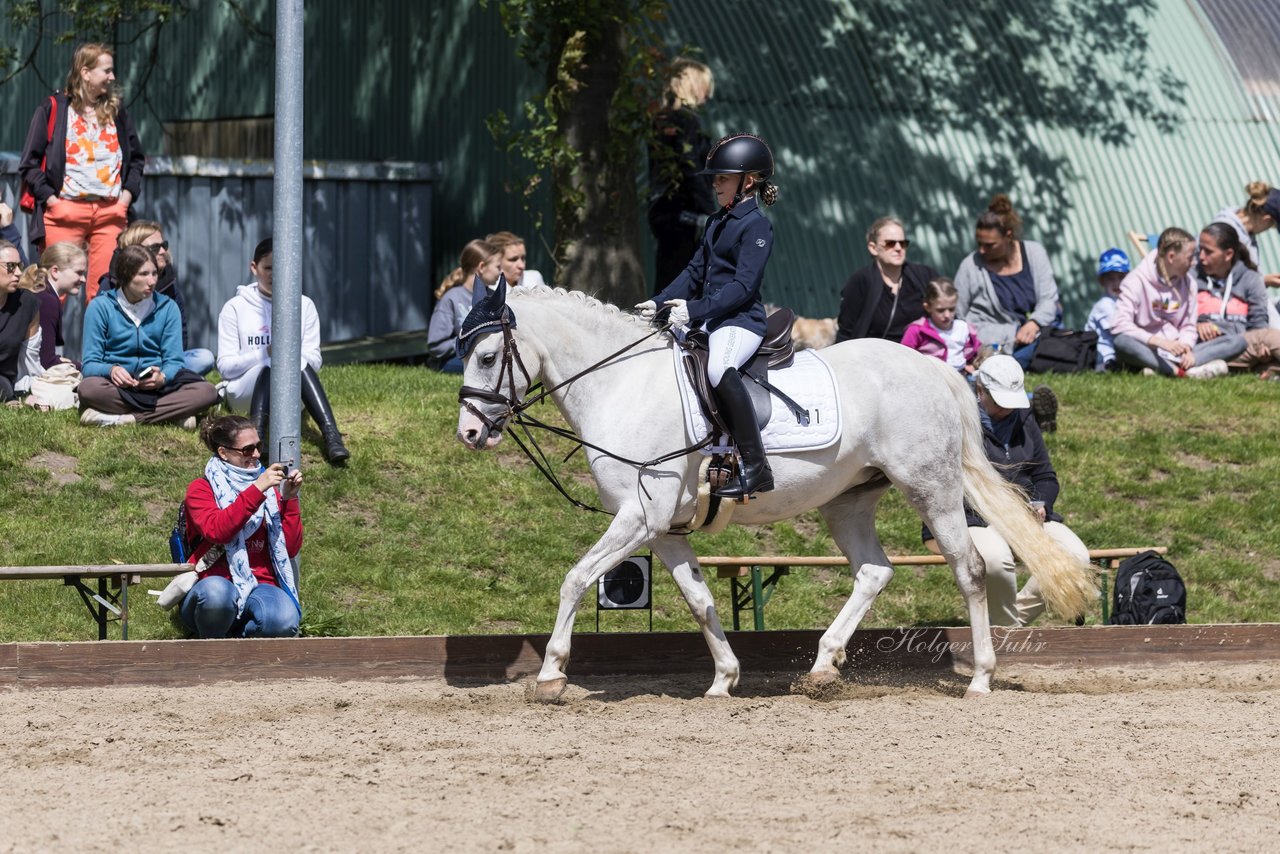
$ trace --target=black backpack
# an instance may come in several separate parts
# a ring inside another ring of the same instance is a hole
[[[1049,329],[1040,339],[1028,371],[1032,373],[1061,373],[1092,372],[1095,367],[1098,337],[1097,332]]]
[[[1186,624],[1186,587],[1176,568],[1154,551],[1149,550],[1123,560],[1117,569],[1110,625]]]

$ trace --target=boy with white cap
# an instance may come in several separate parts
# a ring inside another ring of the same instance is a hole
[[[1030,411],[1031,405],[1025,390],[1023,369],[1012,356],[997,354],[984,359],[975,376],[975,386],[983,428],[986,453],[1002,476],[1023,489],[1029,497],[1032,508],[1044,524],[1045,532],[1083,563],[1089,561],[1087,548],[1054,510],[1060,487],[1039,426]],[[1018,593],[1014,557],[1008,543],[966,504],[966,514],[972,539],[986,567],[987,597],[991,626],[1019,626],[1028,624],[1041,614],[1045,609],[1038,582],[1032,577]],[[938,551],[927,527],[924,532],[925,546]]]

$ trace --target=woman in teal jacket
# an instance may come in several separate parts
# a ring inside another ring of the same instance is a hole
[[[172,422],[194,430],[196,414],[217,402],[217,390],[197,374],[183,368],[181,317],[177,305],[171,299],[156,293],[157,267],[149,251],[142,246],[128,246],[118,252],[114,274],[119,287],[90,302],[85,312],[82,369],[83,379],[79,388],[82,425],[114,426],[134,422],[145,423]]]

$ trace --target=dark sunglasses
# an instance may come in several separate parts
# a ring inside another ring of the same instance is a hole
[[[906,239],[898,240],[887,239],[882,241],[883,248],[892,249],[900,245],[904,250],[908,248],[910,244],[910,240]]]
[[[158,243],[147,245],[145,248],[149,250],[151,254],[156,255],[163,251],[167,251],[169,248],[169,241],[162,241]]]
[[[22,268],[22,263],[13,261],[9,262],[0,262],[0,266],[3,266],[6,272],[10,274]]]
[[[225,449],[235,451],[245,456],[251,456],[256,452],[260,452],[262,443],[258,442],[241,448],[235,448],[228,446],[221,446]]]

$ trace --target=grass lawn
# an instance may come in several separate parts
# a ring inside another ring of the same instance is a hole
[[[360,635],[544,632],[551,629],[563,574],[603,531],[607,517],[574,509],[505,440],[497,453],[470,453],[455,440],[458,380],[419,367],[362,365],[325,368],[325,383],[354,456],[346,470],[323,464],[314,426],[304,419],[304,625],[313,633]],[[1058,508],[1089,547],[1164,544],[1187,582],[1191,622],[1259,622],[1280,620],[1280,491],[1280,450],[1276,424],[1280,385],[1245,376],[1202,382],[1091,375],[1052,378],[1062,404],[1059,431],[1047,439],[1064,488]],[[207,455],[195,435],[169,427],[84,428],[72,412],[45,413],[0,408],[0,489],[7,512],[0,516],[0,565],[168,562],[167,536],[188,481],[201,474]],[[0,583],[0,641],[91,639],[97,630],[76,595],[56,581]],[[945,567],[900,571],[863,622],[866,627],[966,622],[960,596]],[[819,628],[829,623],[852,588],[848,571],[799,569],[783,580],[767,611],[769,628]],[[834,546],[816,512],[784,524],[691,537],[699,554],[835,554]],[[878,528],[890,553],[920,553],[919,521],[894,491],[881,504]],[[654,630],[687,632],[695,627],[674,585],[660,570],[655,582]],[[179,637],[181,632],[141,592],[156,582],[133,589],[130,636],[138,639]],[[596,499],[580,453],[561,466],[572,491],[585,502]],[[648,614],[612,611],[601,616],[605,632],[647,629]],[[726,624],[729,610],[728,582],[711,581]],[[565,441],[546,441],[549,457],[560,460],[571,448]],[[588,602],[578,627],[594,629],[593,603]]]

